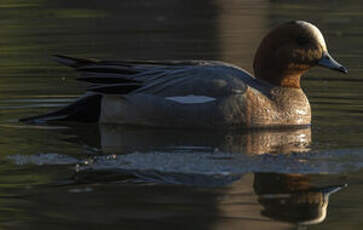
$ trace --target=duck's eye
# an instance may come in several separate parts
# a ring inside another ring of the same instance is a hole
[[[297,44],[301,46],[303,46],[307,44],[308,42],[309,44],[309,39],[307,37],[301,36],[299,37],[297,37],[296,40]]]

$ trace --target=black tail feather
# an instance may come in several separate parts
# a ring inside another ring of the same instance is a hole
[[[25,118],[20,119],[21,122],[32,123],[46,122],[55,121],[70,121],[91,123],[94,122],[98,122],[101,112],[101,103],[102,95],[93,95],[84,97],[69,105],[57,111],[37,116]]]
[[[118,67],[113,66],[92,65],[88,66],[77,68],[77,71],[83,72],[102,73],[110,73],[119,74],[130,75],[140,73],[140,70],[138,70],[128,67],[116,66]]]

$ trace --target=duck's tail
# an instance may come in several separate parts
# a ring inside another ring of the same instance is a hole
[[[31,117],[25,118],[20,119],[21,122],[32,123],[40,123],[54,121],[87,122],[85,123],[98,122],[100,117],[101,111],[101,105],[102,95],[87,95],[82,97],[73,103],[59,110],[45,114]]]

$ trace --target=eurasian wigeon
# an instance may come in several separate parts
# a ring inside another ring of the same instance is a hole
[[[22,119],[22,121],[38,122],[59,121],[94,122],[111,123],[157,127],[226,129],[264,127],[309,125],[311,121],[311,111],[309,101],[300,86],[300,79],[303,74],[312,67],[318,65],[347,74],[346,68],[339,64],[329,55],[323,36],[317,27],[305,21],[294,21],[280,25],[265,36],[257,50],[253,64],[255,77],[246,71],[236,66],[222,62],[194,60],[186,61],[102,61],[91,59],[82,59],[58,55],[54,56],[59,62],[72,67],[81,73],[79,80],[91,83],[87,93],[75,102],[57,111],[34,117]]]

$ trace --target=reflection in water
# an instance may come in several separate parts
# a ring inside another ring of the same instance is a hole
[[[311,140],[311,127],[284,129],[267,129],[224,132],[218,131],[182,130],[160,129],[149,129],[109,125],[91,126],[73,126],[65,132],[75,134],[83,142],[93,148],[99,148],[105,153],[129,153],[137,151],[145,152],[159,150],[165,150],[169,151],[182,150],[219,151],[229,153],[241,153],[251,155],[270,153],[280,153],[303,152],[309,151],[309,147]],[[77,138],[70,141],[80,141]]]
[[[305,175],[291,174],[261,173],[255,173],[254,190],[258,197],[258,201],[263,207],[262,215],[272,218],[276,220],[283,221],[305,225],[317,224],[322,222],[326,218],[329,196],[347,185],[339,185],[320,187],[311,185],[309,181],[310,177]]]
[[[261,17],[261,15],[269,14],[269,7],[263,7],[269,4],[268,0],[248,1],[244,1],[242,6],[240,1],[231,1],[227,3],[223,0],[216,0],[220,13],[218,17],[217,23],[220,36],[219,43],[220,48],[219,59],[225,61],[237,64],[251,73],[253,73],[252,63],[257,48],[262,39],[266,34],[266,33],[271,27],[269,26],[270,22],[267,17]]]
[[[92,183],[42,188],[39,192],[35,187],[32,196],[23,198],[27,209],[33,213],[31,220],[32,225],[45,227],[56,224],[63,227],[68,226],[70,222],[75,227],[87,223],[95,227],[106,223],[123,227],[127,229],[153,228],[164,229],[176,228],[181,225],[187,229],[289,229],[293,226],[304,224],[317,224],[325,219],[329,194],[341,188],[336,186],[322,188],[310,183],[308,176],[300,176],[296,180],[296,175],[280,174],[262,174],[256,173],[255,176],[248,174],[229,186],[225,187],[210,188],[173,185],[132,184],[126,176],[117,184],[106,184]],[[49,195],[44,197],[44,191]]]
[[[73,132],[91,147],[101,148],[103,152],[116,153],[131,153],[135,151],[146,152],[131,160],[142,161],[155,151],[164,151],[163,159],[169,157],[174,161],[178,161],[172,171],[167,167],[152,167],[162,158],[157,158],[147,161],[147,168],[139,167],[127,169],[127,161],[117,163],[112,165],[113,159],[108,156],[104,157],[96,157],[94,165],[90,167],[89,162],[74,175],[71,187],[78,184],[113,183],[124,184],[119,193],[117,209],[113,210],[106,221],[113,221],[117,219],[123,223],[130,224],[129,220],[138,219],[140,226],[151,220],[156,221],[155,226],[163,229],[162,223],[193,223],[201,229],[208,229],[220,218],[235,218],[235,220],[217,224],[224,228],[236,228],[241,225],[250,229],[269,225],[273,229],[293,224],[304,225],[321,223],[326,217],[329,195],[338,190],[343,186],[320,186],[312,183],[309,175],[295,174],[255,173],[253,177],[249,174],[218,173],[218,169],[211,168],[213,173],[194,173],[191,167],[181,167],[181,165],[192,164],[193,159],[198,162],[199,168],[210,167],[209,158],[214,156],[218,159],[217,164],[223,164],[236,154],[243,154],[251,157],[265,153],[279,153],[308,152],[311,139],[310,128],[285,130],[258,130],[240,133],[211,133],[169,130],[155,130],[108,126],[95,126],[93,132],[89,132],[89,128],[73,127],[66,132]],[[138,208],[126,205],[130,197],[125,194],[137,194],[144,190],[148,190],[146,198],[138,200],[138,206],[146,207],[152,205],[157,208],[151,210],[146,210],[141,213]],[[213,154],[206,158],[198,157],[205,152],[215,152],[215,149],[233,155],[225,155],[221,158]],[[85,209],[89,210],[89,199],[83,199],[77,198],[77,203]],[[190,210],[189,215],[171,207],[176,201],[181,206]],[[163,198],[155,191],[158,187],[162,187],[163,191],[170,190]],[[99,201],[97,188],[92,191],[93,202]],[[192,187],[175,187],[166,184],[193,185]],[[141,185],[146,183],[158,184],[148,188]],[[195,215],[208,217],[208,221],[202,217],[195,221]],[[192,158],[177,158],[184,153]],[[104,202],[113,202],[107,198],[102,198]],[[88,211],[78,218],[86,218]],[[213,186],[216,190],[204,189]],[[150,215],[156,211],[157,215]],[[75,191],[72,187],[69,191]],[[41,207],[46,209],[51,207]]]
[[[324,220],[327,211],[329,195],[342,187],[340,186],[321,186],[313,182],[308,175],[260,173],[242,175],[228,186],[222,186],[214,187],[174,185],[147,183],[135,180],[135,176],[123,174],[123,176],[113,173],[114,177],[101,178],[102,172],[89,172],[87,180],[80,180],[75,183],[63,182],[57,185],[35,186],[30,190],[26,191],[24,196],[4,199],[2,210],[11,205],[12,210],[20,210],[21,218],[15,223],[5,223],[23,228],[30,225],[35,228],[39,229],[52,227],[52,229],[79,228],[86,224],[98,228],[105,225],[112,225],[111,229],[121,226],[126,229],[154,228],[161,229],[177,229],[181,225],[187,229],[289,229],[293,226],[305,224],[316,224]],[[168,174],[169,178],[177,175],[179,182],[189,183],[189,175],[183,174],[184,180],[180,180],[180,175]],[[205,177],[210,183],[214,177]],[[44,168],[49,171],[49,167]]]

